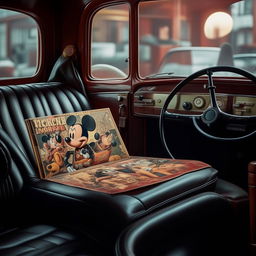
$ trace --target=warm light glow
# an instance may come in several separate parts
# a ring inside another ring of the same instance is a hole
[[[223,12],[216,12],[212,14],[207,18],[207,19],[204,26],[204,30],[205,36],[209,39],[215,39],[223,37],[230,33],[232,29],[233,25],[233,20],[231,16],[227,13]]]

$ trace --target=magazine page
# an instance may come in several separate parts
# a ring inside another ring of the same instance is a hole
[[[146,186],[152,185],[178,177],[187,173],[209,167],[209,165],[204,162],[193,160],[158,158],[142,157],[131,156],[131,157],[113,162],[104,163],[83,169],[74,173],[58,175],[48,179],[56,182],[77,187],[111,194],[122,193],[124,192],[142,188]]]
[[[38,165],[40,176],[42,178],[48,178],[58,174],[68,173],[72,173],[78,170],[86,168],[90,166],[100,164],[105,162],[114,161],[130,157],[121,137],[109,108],[102,108],[104,109],[91,110],[64,114],[42,117],[27,119],[25,120],[28,130],[35,155]]]

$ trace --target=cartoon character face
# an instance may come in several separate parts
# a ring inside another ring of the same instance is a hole
[[[101,138],[102,144],[106,146],[107,147],[111,145],[113,140],[113,134],[109,132],[106,132]]]
[[[116,142],[115,142],[113,133],[112,133],[108,131],[106,132],[102,135],[98,134],[100,133],[95,133],[94,137],[95,137],[96,140],[98,140],[98,144],[101,149],[102,150],[111,148],[111,146],[116,146]]]
[[[88,131],[92,131],[95,129],[96,125],[95,121],[91,116],[87,115],[83,116],[81,121],[83,122],[80,124],[75,122],[77,121],[76,116],[73,115],[68,117],[66,123],[70,126],[68,132],[68,137],[65,138],[65,142],[70,146],[74,148],[82,148],[87,144],[88,140]]]
[[[50,135],[45,135],[42,137],[43,147],[48,150],[56,149],[57,147],[62,146],[62,139],[60,135],[58,134],[52,134]]]
[[[52,149],[56,148],[59,144],[56,139],[55,137],[51,137],[49,141],[48,142],[49,147]]]
[[[68,133],[69,135],[70,136],[65,138],[65,142],[70,146],[74,148],[81,148],[85,146],[87,144],[88,138],[87,136],[83,136],[83,130],[81,125],[80,124],[76,124],[72,126],[70,126]]]

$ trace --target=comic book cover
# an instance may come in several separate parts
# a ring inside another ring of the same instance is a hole
[[[67,173],[72,173],[90,166],[100,164],[106,162],[114,161],[130,157],[121,137],[109,108],[102,109],[92,110],[49,116],[26,119],[25,122],[27,126],[38,166],[39,172],[41,178],[48,178],[57,175]]]

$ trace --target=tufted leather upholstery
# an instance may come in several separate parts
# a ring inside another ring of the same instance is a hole
[[[149,215],[134,223],[124,230],[117,240],[116,247],[116,256],[152,255],[156,256],[161,255],[176,256],[203,256],[228,255],[241,256],[246,255],[246,247],[241,246],[240,240],[241,238],[240,234],[236,232],[236,225],[232,216],[232,211],[231,206],[226,199],[215,193],[207,192],[206,193],[198,194],[188,199],[186,199],[164,209]]]
[[[24,119],[31,117],[52,115],[55,114],[85,110],[89,108],[89,103],[85,96],[80,92],[72,88],[70,85],[57,82],[49,82],[47,83],[31,84],[15,86],[9,86],[1,87],[0,94],[0,100],[1,104],[0,113],[0,122],[1,128],[5,131],[7,135],[19,149],[22,153],[28,157],[34,168],[36,168],[36,165],[30,141],[25,124]]]
[[[139,190],[116,195],[111,195],[63,185],[39,179],[37,173],[37,168],[31,145],[25,125],[24,119],[32,117],[79,111],[89,109],[90,105],[84,87],[71,59],[60,57],[56,64],[48,81],[42,83],[0,87],[0,100],[1,104],[0,111],[0,148],[5,148],[10,158],[8,162],[8,174],[3,170],[3,179],[0,184],[1,198],[8,199],[8,204],[15,205],[16,209],[26,209],[27,222],[43,220],[49,223],[64,224],[86,230],[102,241],[107,246],[111,246],[122,229],[130,223],[154,211],[197,193],[205,191],[214,190],[217,178],[217,171],[212,168],[206,168],[202,170],[190,173],[166,182]]]
[[[99,249],[95,249],[98,245],[90,238],[86,237],[86,235],[79,234],[76,232],[68,231],[64,229],[53,226],[47,225],[35,225],[33,226],[25,227],[17,228],[17,227],[8,229],[3,232],[0,232],[0,255],[5,256],[15,255],[38,256],[42,255],[46,256],[59,255],[63,256],[68,255],[102,255],[103,252],[99,252]],[[104,251],[104,255],[108,255],[106,251]]]
[[[48,219],[49,225],[34,223],[43,223],[47,220],[41,217],[34,208],[34,206],[27,205],[21,195],[24,188],[24,184],[21,176],[11,173],[13,161],[11,161],[11,155],[1,140],[0,142],[0,152],[1,170],[0,183],[1,189],[0,200],[1,204],[0,219],[0,255],[5,256],[16,255],[37,255],[35,256],[44,255],[102,255],[102,247],[96,241],[83,230],[83,232],[72,230],[69,228],[58,226],[51,224]],[[43,214],[51,214],[48,207],[45,204]],[[108,254],[105,248],[104,250],[104,255]]]

